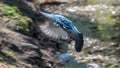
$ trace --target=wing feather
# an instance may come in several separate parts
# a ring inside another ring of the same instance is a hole
[[[46,35],[55,39],[67,40],[69,37],[68,33],[60,26],[54,22],[50,21],[46,21],[46,22],[39,26],[42,32]]]

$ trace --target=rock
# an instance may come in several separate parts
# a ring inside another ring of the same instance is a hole
[[[100,66],[98,64],[90,63],[87,65],[87,68],[100,68]]]
[[[73,60],[73,55],[70,53],[65,53],[63,54],[59,54],[58,56],[60,60],[60,62],[65,63],[69,62],[72,58]]]
[[[4,28],[0,28],[0,57],[2,61],[6,61],[8,64],[15,65],[15,67],[20,68],[47,68],[56,67],[58,66],[59,68],[61,63],[57,61],[59,61],[60,60],[56,58],[56,54],[53,52],[56,52],[56,48],[55,50],[54,47],[49,45],[50,46],[46,45],[47,46],[40,45],[38,40],[34,38],[27,36],[17,32]],[[63,64],[61,68],[65,66]],[[10,68],[12,68],[11,66]]]

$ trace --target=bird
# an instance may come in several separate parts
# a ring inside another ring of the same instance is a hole
[[[38,6],[30,2],[28,2],[24,0],[20,0],[20,2],[18,2],[23,4],[21,5],[22,4],[18,5],[19,10],[25,15],[32,19],[36,28],[36,30],[37,30],[43,33],[48,37],[49,37],[50,40],[51,38],[55,40],[56,41],[64,41],[68,43],[69,43],[73,40],[75,41],[75,45],[74,47],[77,52],[81,52],[82,49],[84,44],[83,35],[72,22],[73,21],[71,21],[65,17],[64,16],[50,13],[44,12],[41,10],[39,10]]]
[[[81,51],[83,47],[84,40],[83,39],[83,34],[80,32],[79,31],[76,27],[72,22],[73,21],[71,21],[65,17],[61,15],[47,13],[45,12],[39,11],[40,15],[42,15],[48,19],[50,20],[48,21],[47,21],[43,24],[39,26],[41,31],[46,35],[50,37],[55,39],[64,41],[71,42],[71,40],[74,40],[75,42],[75,47],[74,47],[77,52],[81,52]]]

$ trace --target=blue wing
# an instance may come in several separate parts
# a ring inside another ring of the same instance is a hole
[[[65,29],[69,30],[73,30],[79,33],[79,32],[72,22],[68,19],[63,16],[59,15],[50,14],[43,12],[40,11],[40,13],[44,15],[46,17],[54,21]]]

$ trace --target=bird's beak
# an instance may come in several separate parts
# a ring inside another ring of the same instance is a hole
[[[52,14],[50,14],[40,11],[40,15],[41,14],[47,18],[52,19],[53,19],[52,16]]]

